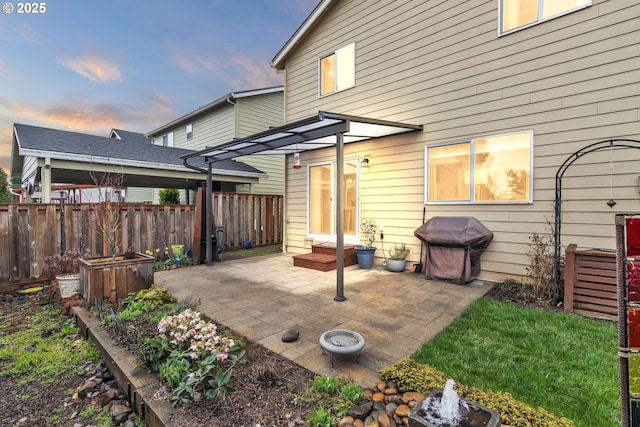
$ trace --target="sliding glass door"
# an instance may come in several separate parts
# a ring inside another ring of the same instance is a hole
[[[319,164],[309,166],[308,195],[308,233],[312,235],[334,240],[336,235],[335,224],[335,215],[336,207],[335,203],[336,183],[335,162]],[[358,203],[359,173],[357,160],[346,160],[344,168],[344,198],[343,202],[344,214],[344,235],[356,237],[358,220]]]

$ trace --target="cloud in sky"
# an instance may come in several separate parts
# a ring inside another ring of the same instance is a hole
[[[99,82],[118,81],[122,80],[123,76],[117,64],[109,60],[92,56],[88,56],[83,58],[74,58],[64,59],[60,61],[61,64],[93,82]]]
[[[275,70],[269,66],[269,61],[263,58],[256,60],[239,51],[229,48],[225,49],[229,54],[223,62],[219,57],[203,55],[191,49],[171,46],[173,62],[176,66],[189,74],[206,77],[213,76],[222,80],[234,90],[244,90],[275,86],[283,84],[283,77],[277,74]]]
[[[32,27],[28,25],[23,25],[18,31],[21,37],[30,44],[39,45],[41,44],[42,35],[36,30]]]
[[[232,61],[242,70],[240,78],[236,78],[229,81],[230,86],[237,90],[242,90],[275,86],[283,84],[283,76],[276,73],[276,71],[266,62],[257,63],[249,57],[242,54],[236,54],[232,56]]]

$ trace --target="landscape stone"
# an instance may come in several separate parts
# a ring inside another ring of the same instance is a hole
[[[299,337],[299,331],[298,331],[294,329],[290,329],[290,330],[285,331],[281,338],[282,342],[292,342],[296,341]]]

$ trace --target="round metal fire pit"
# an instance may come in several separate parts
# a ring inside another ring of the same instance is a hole
[[[335,329],[323,333],[320,338],[320,345],[324,354],[325,351],[329,352],[330,356],[331,365],[333,368],[333,354],[349,355],[357,353],[356,361],[358,360],[361,351],[364,347],[365,343],[363,336],[356,332],[342,329]]]

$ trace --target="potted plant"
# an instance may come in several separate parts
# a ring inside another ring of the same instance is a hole
[[[376,237],[376,233],[377,229],[375,219],[362,219],[360,226],[361,238],[366,243],[355,247],[358,263],[361,269],[372,269],[375,252],[377,248],[374,245]]]
[[[54,277],[57,280],[62,298],[68,298],[80,292],[79,259],[90,256],[88,252],[83,253],[77,249],[73,249],[64,252],[62,255],[56,254],[45,258],[44,262],[47,267],[49,275]]]
[[[406,264],[406,259],[409,254],[409,251],[404,243],[400,244],[396,244],[393,249],[389,250],[388,255],[385,260],[385,263],[388,270],[392,272],[400,272],[404,271]]]

